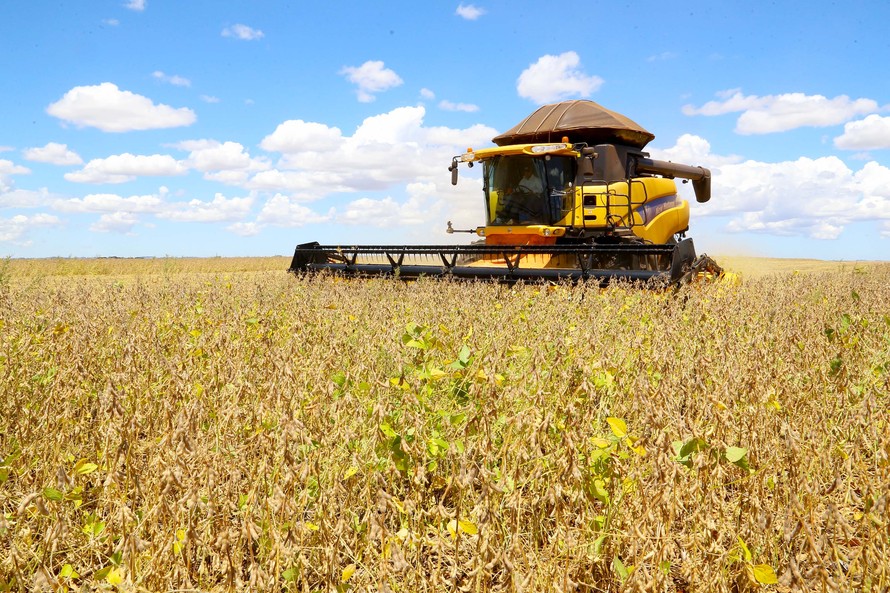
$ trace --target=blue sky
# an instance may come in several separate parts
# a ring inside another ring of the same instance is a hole
[[[28,2],[10,0],[0,5],[1,90],[0,95],[0,255],[18,257],[77,256],[251,256],[289,254],[297,243],[450,243],[446,221],[461,229],[482,224],[483,210],[478,170],[463,169],[459,186],[450,186],[449,159],[469,147],[485,147],[541,104],[585,97],[630,117],[657,136],[646,148],[653,156],[713,169],[713,200],[696,204],[687,185],[681,189],[692,204],[691,234],[700,252],[831,259],[890,259],[890,34],[890,2],[627,2],[547,3],[522,1],[334,2],[151,0]]]

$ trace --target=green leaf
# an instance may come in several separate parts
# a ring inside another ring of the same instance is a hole
[[[771,566],[766,564],[759,564],[752,567],[755,580],[759,583],[765,585],[776,584],[778,581],[777,575]]]
[[[735,464],[739,462],[744,458],[747,453],[747,449],[739,447],[727,447],[725,453],[725,458],[730,462]]]
[[[50,487],[43,488],[43,496],[47,499],[53,501],[62,501],[65,495],[60,491],[54,488]]]
[[[609,504],[610,499],[608,491],[605,488],[605,484],[603,480],[598,478],[594,480],[592,491],[593,496],[598,500],[604,504]]]
[[[752,555],[748,547],[742,538],[737,536],[738,544],[738,548],[742,554],[742,559],[749,564],[752,560]]]
[[[838,374],[843,366],[843,360],[839,357],[834,357],[830,362],[830,375],[834,376]]]
[[[612,567],[619,578],[622,582],[628,578],[630,573],[623,563],[617,555],[613,558]]]
[[[112,570],[113,566],[109,565],[97,571],[93,575],[94,579],[99,580],[104,580],[111,570]]]
[[[60,571],[59,577],[63,579],[77,579],[80,575],[76,572],[71,564],[64,564]]]
[[[468,346],[463,345],[459,353],[458,357],[458,361],[464,365],[462,366],[467,366],[469,363],[471,355],[471,352]]]
[[[679,457],[686,457],[696,452],[706,449],[708,445],[702,438],[694,437],[683,444],[679,452]]]
[[[343,388],[347,380],[345,372],[341,371],[338,371],[333,374],[331,378],[332,382],[340,388]]]
[[[83,463],[76,469],[76,473],[80,475],[86,475],[90,474],[94,472],[98,469],[98,465],[94,463]]]

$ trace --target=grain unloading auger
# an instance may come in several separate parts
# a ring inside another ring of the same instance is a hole
[[[719,276],[723,270],[707,255],[697,257],[692,239],[684,237],[689,225],[689,203],[678,196],[675,178],[691,181],[698,203],[710,200],[710,173],[708,169],[652,159],[642,149],[655,136],[631,120],[590,101],[567,101],[541,107],[509,131],[493,139],[497,146],[455,156],[450,167],[453,185],[458,183],[458,165],[465,162],[470,168],[481,162],[486,224],[468,231],[455,231],[449,221],[447,232],[472,232],[483,239],[470,245],[360,246],[326,246],[315,243],[298,244],[289,270],[295,273],[327,269],[346,274],[393,275],[403,279],[434,276],[505,281],[573,279],[652,281],[680,284],[704,275]]]

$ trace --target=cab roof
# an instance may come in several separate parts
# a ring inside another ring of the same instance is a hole
[[[590,145],[603,144],[619,144],[641,149],[656,137],[632,120],[589,100],[571,100],[542,106],[508,131],[493,138],[493,142],[499,146],[522,144],[557,142],[566,135],[572,143],[585,142]]]

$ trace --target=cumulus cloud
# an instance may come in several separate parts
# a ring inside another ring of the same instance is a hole
[[[215,140],[194,140],[178,143],[176,147],[190,152],[188,158],[183,161],[183,165],[197,170],[206,174],[222,172],[229,174],[238,173],[245,174],[235,176],[236,179],[243,179],[247,172],[267,170],[270,166],[265,158],[253,158],[240,143],[229,141],[221,143]]]
[[[431,100],[435,98],[435,93],[431,90],[427,88],[423,88],[420,90],[420,94],[423,99]]]
[[[686,105],[681,109],[685,115],[715,116],[730,113],[741,112],[736,125],[735,131],[740,134],[748,135],[781,132],[803,127],[824,127],[841,124],[858,116],[873,113],[879,110],[879,106],[874,100],[861,98],[854,100],[843,94],[832,99],[819,95],[806,95],[802,93],[792,93],[762,96],[743,94],[740,89],[732,89],[718,93],[719,100],[707,102],[700,107]]]
[[[102,214],[98,220],[89,227],[90,231],[102,233],[108,233],[112,232],[124,234],[132,234],[132,230],[139,221],[137,216],[128,212],[114,212],[112,213]]]
[[[576,52],[569,51],[559,55],[545,55],[540,58],[521,73],[517,82],[517,89],[519,96],[529,99],[539,104],[543,104],[562,100],[574,97],[588,97],[600,88],[604,81],[600,77],[587,75],[579,68],[580,58]]]
[[[82,198],[60,198],[53,201],[50,206],[56,211],[67,213],[94,213],[102,215],[90,228],[97,232],[130,232],[139,221],[141,216],[151,216],[157,219],[179,222],[197,222],[204,223],[240,221],[248,215],[256,197],[252,194],[242,197],[229,197],[217,192],[211,200],[194,199],[187,201],[169,201],[169,190],[162,186],[156,194],[123,196],[112,193],[99,193],[86,195]]]
[[[224,28],[220,34],[224,37],[232,37],[241,40],[256,40],[264,37],[264,32],[240,23]]]
[[[11,161],[4,159],[0,159],[0,194],[7,192],[10,190],[13,184],[9,176],[27,174],[31,173],[30,169],[16,164]]]
[[[325,152],[336,150],[341,144],[343,140],[342,134],[339,128],[332,127],[319,123],[300,120],[289,120],[278,125],[273,133],[263,138],[260,145],[263,150],[287,153],[314,152]]]
[[[408,197],[403,203],[389,196],[382,199],[360,198],[349,202],[343,210],[336,215],[337,222],[347,224],[387,228],[416,225],[424,225],[442,209],[442,203],[433,203],[437,192],[436,184],[431,183],[413,183],[407,185],[405,189]]]
[[[255,222],[237,222],[225,227],[228,231],[241,236],[254,236],[259,234],[263,227],[259,224]]]
[[[192,82],[188,79],[177,75],[169,75],[161,71],[155,71],[151,74],[156,80],[176,86],[185,87],[190,87]]]
[[[129,0],[124,3],[124,7],[128,9],[141,12],[145,10],[146,6],[146,0]]]
[[[704,139],[686,135],[673,147],[659,151],[650,151],[657,159],[669,154],[679,156],[678,161],[706,166],[712,169],[712,200],[705,204],[692,203],[696,216],[727,216],[731,219],[726,229],[732,232],[758,232],[776,235],[803,236],[818,239],[836,239],[848,225],[859,221],[890,221],[890,169],[875,162],[869,162],[857,171],[851,169],[839,158],[832,156],[813,159],[802,157],[795,160],[772,163],[711,154],[709,145]],[[681,191],[689,193],[689,186],[681,186]]]
[[[38,190],[12,189],[3,189],[0,182],[0,208],[35,208],[47,205],[58,197],[50,192],[45,187]]]
[[[61,225],[61,221],[55,216],[43,213],[39,213],[32,216],[18,215],[8,218],[0,218],[0,242],[6,242],[21,245],[27,245],[31,242],[24,239],[31,230],[38,228],[55,227]]]
[[[479,109],[478,105],[463,103],[454,103],[443,99],[439,104],[439,108],[446,111],[462,112],[466,112],[470,113],[478,111]]]
[[[256,220],[256,224],[263,225],[271,225],[291,227],[299,227],[308,224],[330,221],[330,214],[319,214],[290,197],[278,192],[264,204]]]
[[[253,174],[244,187],[257,191],[276,193],[261,208],[256,220],[236,222],[226,228],[233,233],[251,235],[270,225],[299,226],[333,221],[342,224],[364,224],[377,227],[391,226],[406,229],[443,227],[447,218],[469,227],[482,219],[481,186],[477,171],[467,171],[462,184],[451,186],[447,167],[454,155],[464,151],[467,146],[487,144],[497,131],[487,126],[476,125],[463,129],[424,126],[425,107],[417,106],[400,108],[365,119],[350,136],[339,129],[315,122],[292,120],[283,123],[261,141],[261,148],[281,154],[274,168]],[[332,195],[360,194],[344,205],[319,211],[306,204]],[[421,239],[433,236],[426,232]]]
[[[234,221],[240,220],[249,213],[254,201],[254,196],[226,198],[222,193],[216,193],[212,201],[194,200],[186,202],[177,202],[169,204],[156,215],[160,218],[182,222],[211,222]]]
[[[112,213],[116,212],[137,213],[155,213],[161,210],[163,203],[162,195],[136,195],[125,197],[110,193],[100,193],[96,194],[89,194],[81,198],[56,199],[51,206],[57,211],[72,213]]]
[[[466,20],[476,20],[487,12],[483,9],[471,4],[466,5],[462,4],[459,4],[456,10],[455,14]]]
[[[127,152],[102,159],[94,159],[88,162],[81,170],[65,174],[64,178],[69,181],[79,183],[121,183],[130,181],[143,176],[173,176],[186,174],[189,169],[170,155],[134,155]]]
[[[844,127],[844,134],[834,139],[834,145],[838,148],[848,150],[870,150],[890,148],[890,117],[884,117],[873,114],[861,120],[846,123]]]
[[[44,146],[25,149],[23,153],[24,158],[29,161],[48,163],[61,166],[82,164],[82,158],[75,152],[69,149],[66,144],[62,144],[53,142],[49,142]]]
[[[62,120],[80,127],[93,127],[108,132],[122,132],[188,126],[196,121],[196,114],[188,108],[174,108],[167,105],[153,103],[149,98],[127,91],[122,91],[114,83],[106,82],[98,85],[73,87],[58,101],[48,106],[47,113]]]
[[[462,130],[424,126],[425,107],[400,107],[387,113],[366,118],[351,136],[346,136],[338,129],[318,123],[293,120],[282,124],[261,142],[263,149],[282,152],[275,168],[255,174],[245,186],[251,189],[286,192],[299,201],[316,200],[335,193],[378,191],[413,181],[443,181],[451,178],[444,172],[453,155],[465,150],[466,146],[485,144],[497,133],[493,128],[479,125]]]
[[[0,176],[5,175],[13,175],[28,174],[31,172],[29,168],[14,164],[11,160],[0,159]]]
[[[382,61],[367,61],[360,66],[356,67],[345,67],[340,70],[340,74],[345,76],[351,82],[357,86],[357,95],[360,102],[371,102],[375,100],[375,94],[382,92],[401,85],[403,81],[393,70],[386,68]]]

